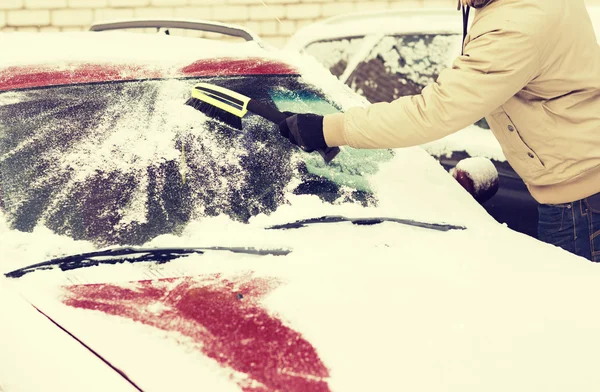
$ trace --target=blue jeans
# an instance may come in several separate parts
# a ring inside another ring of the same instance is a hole
[[[600,194],[570,203],[554,205],[542,204],[538,206],[539,215],[538,236],[541,241],[560,247],[570,252],[596,262],[600,262]]]

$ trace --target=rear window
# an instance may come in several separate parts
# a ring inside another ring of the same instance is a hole
[[[308,54],[314,57],[328,69],[329,69],[331,73],[337,77],[341,76],[347,68],[349,60],[356,54],[361,47],[364,41],[364,37],[354,37],[350,38],[345,38],[320,41],[312,43],[303,50]]]
[[[364,204],[377,203],[369,187],[367,177],[377,171],[378,164],[391,158],[391,151],[364,151],[346,149],[328,166],[318,155],[301,152],[280,136],[276,125],[249,113],[244,119],[242,132],[209,118],[185,104],[194,83],[200,81],[221,85],[287,111],[327,113],[338,111],[338,106],[317,89],[292,76],[239,77],[118,82],[54,87],[0,93],[0,206],[13,229],[29,231],[42,224],[58,233],[103,244],[141,244],[160,234],[177,233],[191,220],[224,214],[243,222],[258,214],[271,212],[284,203],[286,193],[313,194],[328,202],[349,201]]]

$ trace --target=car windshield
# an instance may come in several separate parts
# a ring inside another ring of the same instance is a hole
[[[367,205],[375,205],[378,200],[369,187],[367,176],[376,172],[379,163],[392,159],[393,151],[345,149],[327,166],[319,155],[301,152],[280,136],[276,125],[249,113],[244,117],[242,132],[215,120],[184,104],[194,84],[200,81],[220,85],[277,107],[282,111],[328,113],[338,111],[339,107],[320,91],[296,76],[238,76],[228,77],[132,81],[49,87],[0,93],[0,207],[12,229],[31,231],[40,223],[57,233],[103,245],[124,244],[142,244],[161,234],[180,232],[190,220],[223,214],[243,223],[256,214],[272,212],[284,202],[287,193],[316,195],[326,202],[346,201]]]

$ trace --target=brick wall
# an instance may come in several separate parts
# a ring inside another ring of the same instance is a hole
[[[0,0],[0,31],[78,31],[87,29],[93,22],[101,20],[140,17],[167,17],[216,20],[246,26],[261,35],[267,41],[280,47],[299,27],[343,12],[405,7],[445,7],[451,9],[456,6],[456,0],[223,0]],[[586,0],[587,5],[600,5],[600,0]]]

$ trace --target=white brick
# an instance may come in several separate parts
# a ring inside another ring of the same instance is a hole
[[[299,19],[305,19],[318,18],[321,14],[322,9],[321,4],[293,4],[287,6],[286,11],[286,15],[288,19],[298,20]]]
[[[39,32],[39,28],[37,27],[25,26],[23,27],[17,27],[16,30],[20,32]]]
[[[260,27],[259,34],[261,36],[273,36],[278,35],[278,31],[277,27],[278,23],[275,21],[264,21],[260,23]]]
[[[60,28],[55,26],[43,26],[45,27],[40,27],[39,31],[42,32],[59,32],[60,30]]]
[[[52,11],[52,24],[55,26],[88,26],[92,23],[93,19],[93,14],[92,10],[80,9],[74,9],[72,10],[60,10]]]
[[[159,7],[147,7],[143,8],[134,8],[134,17],[155,18],[171,18],[175,16],[175,8]]]
[[[249,8],[246,6],[237,6],[217,6],[213,7],[213,19],[220,21],[244,21],[249,19]]]
[[[322,16],[326,17],[338,15],[354,11],[355,9],[355,3],[349,2],[336,2],[334,3],[329,3],[323,4],[322,12]]]
[[[183,6],[188,5],[188,0],[151,0],[151,6]]]
[[[425,7],[422,0],[405,0],[401,1],[393,1],[389,4],[391,9],[412,8],[421,8]]]
[[[67,5],[67,0],[25,0],[25,7],[31,9],[50,9],[65,8]]]
[[[454,4],[450,5],[449,0],[428,0],[424,2],[424,6],[434,8],[448,8],[452,6],[455,10],[456,8],[456,4]]]
[[[99,8],[106,7],[108,4],[108,0],[68,0],[69,7],[74,8]]]
[[[307,19],[305,20],[299,20],[296,22],[296,26],[298,30],[299,29],[308,25],[310,25],[316,22],[315,20]]]
[[[4,27],[6,24],[6,16],[4,11],[0,11],[0,28]]]
[[[78,32],[86,30],[86,28],[79,26],[65,26],[60,28],[62,32]]]
[[[1,3],[0,9],[19,9],[24,7],[24,0],[1,0],[0,5]]]
[[[2,27],[2,32],[14,32],[18,30],[14,27],[4,27],[3,29]]]
[[[50,24],[50,10],[12,10],[8,11],[7,18],[7,24],[11,26],[44,26]]]
[[[387,2],[379,1],[368,1],[370,2],[366,2],[356,3],[356,10],[359,11],[369,11],[385,9],[389,8]]]
[[[290,4],[299,3],[302,1],[298,0],[276,0],[276,3],[279,4]],[[268,3],[267,4],[273,3],[274,0],[266,0],[264,1]]]
[[[285,14],[285,7],[282,5],[270,5],[266,7],[263,5],[259,5],[255,6],[249,6],[251,20],[271,20],[279,18],[279,19],[284,18]]]
[[[194,6],[195,5],[202,6],[219,5],[223,5],[224,1],[225,0],[188,0],[190,5]]]
[[[180,18],[199,19],[204,20],[208,20],[213,19],[212,8],[213,7],[207,6],[203,7],[179,7],[175,9],[175,17]]]
[[[240,4],[251,5],[262,4],[261,0],[227,0],[227,4]],[[264,0],[266,4],[270,3],[277,2],[276,0]]]
[[[296,22],[294,21],[283,20],[278,25],[278,33],[281,35],[289,36],[295,33],[297,29]]]
[[[143,6],[147,6],[150,4],[150,0],[108,0],[108,4],[110,7],[121,8],[134,7]]]
[[[261,23],[257,21],[246,21],[240,24],[245,28],[250,30],[258,34],[259,34],[259,32],[261,27]]]
[[[96,22],[119,19],[130,19],[134,17],[133,9],[117,9],[107,8],[105,9],[98,9],[94,10],[93,18],[95,23]]]

